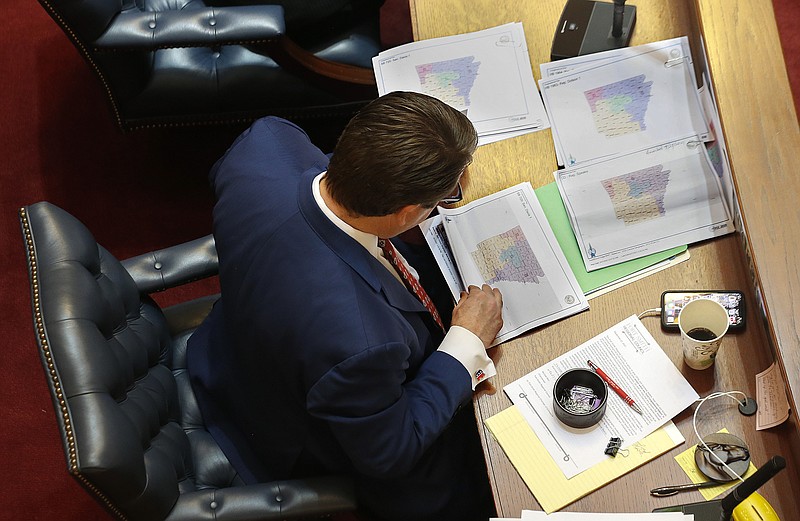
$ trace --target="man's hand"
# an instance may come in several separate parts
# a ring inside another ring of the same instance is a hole
[[[503,324],[502,313],[502,296],[499,290],[491,287],[486,283],[480,288],[473,286],[469,286],[467,291],[462,291],[459,301],[453,311],[451,325],[463,327],[479,337],[487,348],[492,344]]]

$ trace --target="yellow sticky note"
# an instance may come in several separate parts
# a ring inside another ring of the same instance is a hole
[[[694,455],[697,445],[695,445],[674,457],[676,461],[684,471],[693,483],[700,483],[708,481],[710,479],[700,472],[695,462]],[[699,489],[698,490],[706,500],[711,500],[740,483],[737,479],[727,483],[722,483],[718,486]],[[749,467],[743,478],[749,477],[757,469],[751,462]],[[717,432],[727,433],[727,429],[723,429]]]

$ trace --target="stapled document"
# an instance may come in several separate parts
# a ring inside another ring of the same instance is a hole
[[[657,343],[638,318],[634,315],[617,324],[608,330],[504,387],[504,392],[517,407],[548,451],[551,457],[566,478],[572,478],[606,459],[604,449],[611,437],[621,437],[625,448],[647,436],[697,400],[698,395]],[[632,397],[643,411],[641,415],[637,413],[613,393],[608,399],[606,413],[596,426],[584,429],[573,429],[560,422],[553,412],[553,388],[556,380],[565,371],[575,368],[589,368],[586,362],[590,359],[600,366],[623,389]]]

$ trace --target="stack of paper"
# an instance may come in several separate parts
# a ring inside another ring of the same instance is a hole
[[[534,81],[526,41],[521,23],[511,23],[481,31],[409,43],[383,52],[372,59],[379,95],[395,91],[409,91],[427,94],[441,100],[467,115],[479,134],[479,145],[550,127],[549,121]]]
[[[504,391],[516,406],[486,420],[487,425],[544,509],[549,512],[558,509],[684,441],[670,419],[697,400],[698,395],[673,364],[636,316],[632,316],[603,333],[506,386]],[[609,389],[606,413],[596,426],[586,429],[571,429],[562,424],[553,414],[553,387],[557,378],[567,370],[580,367],[588,368],[588,359],[598,365],[623,389],[632,397],[644,413],[640,415]],[[628,458],[611,458],[603,452],[611,437],[621,437],[623,449],[630,448]]]
[[[726,199],[732,184],[723,181],[710,159],[704,142],[712,139],[697,86],[688,41],[682,37],[669,40],[541,65],[542,73],[540,88],[551,122],[557,158],[566,167],[554,174],[587,270],[593,270],[675,247],[733,232],[732,209]]]
[[[661,426],[698,399],[698,395],[636,316],[631,316],[603,333],[542,366],[523,377],[505,386],[504,391],[525,417],[567,478],[571,478],[607,458],[603,451],[612,435],[623,439],[623,447],[638,441]],[[592,360],[635,400],[644,414],[638,414],[610,389],[606,413],[595,428],[577,430],[566,427],[553,414],[553,387],[558,377],[567,370],[575,368],[589,369],[587,360]]]

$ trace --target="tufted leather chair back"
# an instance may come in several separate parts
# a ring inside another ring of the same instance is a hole
[[[327,515],[356,509],[350,482],[344,478],[326,477],[246,486],[206,430],[186,372],[186,341],[210,308],[216,296],[203,298],[162,310],[146,293],[214,274],[218,265],[212,236],[127,260],[123,264],[95,242],[90,232],[77,219],[58,207],[45,202],[20,209],[20,218],[27,251],[34,321],[39,350],[55,407],[69,472],[119,518],[137,520],[186,519],[283,519]]]
[[[266,0],[38,0],[67,35],[102,82],[118,124],[125,130],[146,127],[248,122],[265,115],[274,115],[299,120],[350,115],[378,94],[370,61],[379,51],[378,0],[352,0],[356,5],[366,5],[357,12],[337,13],[334,21],[317,23],[297,35],[305,43],[301,46],[288,36],[283,6]]]

